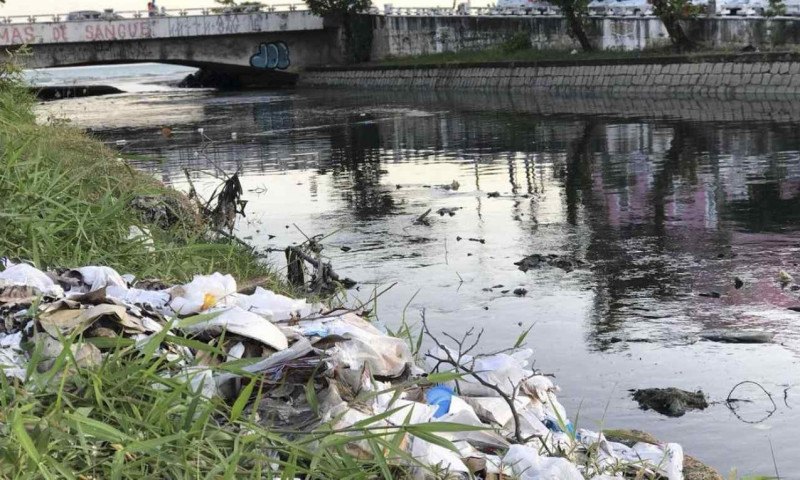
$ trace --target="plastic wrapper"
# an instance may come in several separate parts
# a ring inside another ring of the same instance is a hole
[[[46,274],[40,270],[32,266],[25,263],[9,264],[6,269],[0,272],[0,287],[15,285],[32,287],[44,294],[55,297],[61,297],[64,293],[62,288],[58,285]]]
[[[305,299],[293,299],[264,289],[260,287],[257,287],[252,295],[240,295],[236,297],[236,305],[245,310],[258,314],[276,321],[289,320],[292,316],[303,317],[309,315],[313,306],[307,303]]]
[[[503,458],[503,463],[509,465],[518,480],[584,480],[583,476],[574,464],[564,458],[558,457],[542,457],[537,450],[531,447],[522,445],[512,445]]]

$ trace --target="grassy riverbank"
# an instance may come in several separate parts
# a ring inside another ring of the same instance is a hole
[[[638,58],[648,54],[642,51],[632,52],[615,51],[585,52],[579,51],[573,54],[569,51],[559,50],[549,50],[523,49],[510,51],[503,47],[497,47],[481,50],[468,50],[456,52],[446,52],[414,56],[389,58],[375,63],[377,65],[399,65],[403,66],[449,64],[462,64],[513,61],[528,62],[571,59],[576,60],[599,59]],[[658,51],[663,55],[666,51]],[[656,52],[649,55],[655,56]]]
[[[132,169],[121,160],[114,151],[72,127],[57,123],[42,125],[36,123],[32,108],[35,100],[25,89],[10,80],[0,86],[0,200],[0,254],[10,258],[30,260],[40,267],[62,267],[94,264],[111,266],[123,273],[131,273],[140,278],[158,278],[168,281],[179,281],[191,278],[192,274],[225,271],[242,280],[264,277],[273,288],[279,283],[271,269],[241,246],[210,241],[205,238],[202,224],[185,197],[149,176]],[[150,222],[130,204],[137,197],[155,199],[155,203],[181,207],[179,218],[167,229]],[[152,240],[131,241],[128,237],[131,225],[151,231]]]
[[[388,58],[368,65],[385,66],[448,65],[463,65],[499,62],[528,62],[567,61],[604,61],[642,59],[654,59],[677,56],[688,59],[707,56],[741,54],[739,50],[699,50],[683,54],[677,54],[671,49],[654,49],[627,51],[615,50],[606,50],[587,52],[576,50],[539,50],[516,44],[512,38],[505,45],[479,50],[467,50],[456,52],[447,52],[413,56]],[[768,53],[797,53],[792,48]]]
[[[0,478],[71,478],[75,479],[158,478],[408,478],[408,467],[418,463],[404,448],[409,433],[432,444],[451,446],[436,433],[470,429],[461,425],[428,423],[410,426],[376,427],[392,411],[376,414],[339,428],[324,424],[311,433],[308,420],[297,414],[304,407],[317,414],[324,399],[316,394],[322,379],[315,378],[316,368],[298,387],[306,392],[287,401],[286,383],[275,383],[273,374],[252,375],[240,370],[247,360],[229,361],[223,340],[193,337],[165,330],[138,344],[125,337],[85,339],[79,332],[63,340],[67,347],[97,340],[105,353],[101,363],[87,368],[77,352],[65,347],[53,361],[44,361],[43,345],[29,345],[32,352],[27,382],[16,383],[0,375]],[[174,282],[190,278],[193,274],[218,270],[234,274],[240,281],[265,276],[272,285],[280,284],[277,276],[242,247],[206,241],[200,221],[188,214],[168,230],[142,219],[130,200],[143,196],[167,197],[180,204],[184,198],[147,176],[127,167],[114,152],[72,128],[59,125],[37,125],[31,112],[33,100],[13,83],[0,86],[0,209],[5,221],[0,226],[0,254],[33,260],[41,267],[105,265],[143,277],[157,277]],[[209,363],[210,370],[241,373],[240,391],[230,401],[202,399],[185,379],[186,366],[176,347],[191,347],[194,360],[216,358],[224,364]],[[131,224],[152,231],[152,244],[127,239]],[[398,380],[383,393],[399,394],[427,380]],[[362,406],[373,400],[378,392],[345,392]],[[267,418],[290,425],[283,431],[264,427]],[[24,316],[25,321],[37,317],[36,302]],[[456,378],[443,373],[431,382]],[[421,344],[407,332],[412,346]],[[352,449],[358,439],[362,450]]]

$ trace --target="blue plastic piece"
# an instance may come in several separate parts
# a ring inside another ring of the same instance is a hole
[[[575,435],[575,429],[571,421],[567,421],[566,427],[568,432],[564,432],[556,420],[550,417],[546,417],[543,423],[549,430],[559,433],[567,433],[571,435]]]
[[[433,416],[434,418],[438,418],[449,412],[452,397],[454,393],[452,389],[445,386],[440,385],[430,388],[426,393],[426,400],[429,405],[434,405],[438,407]]]
[[[330,333],[327,327],[321,326],[313,326],[302,329],[302,334],[305,336],[310,336],[327,337]]]

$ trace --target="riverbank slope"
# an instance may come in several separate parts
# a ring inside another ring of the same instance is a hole
[[[0,133],[2,168],[0,172],[0,207],[5,219],[0,225],[0,251],[9,258],[30,260],[42,268],[90,264],[101,264],[134,274],[140,278],[157,278],[167,281],[183,281],[195,274],[226,270],[242,280],[261,279],[272,287],[280,288],[277,275],[245,247],[209,240],[199,214],[185,196],[145,174],[130,168],[116,151],[56,118],[38,125],[32,110],[35,99],[25,88],[13,82],[4,82],[0,87]],[[132,232],[147,232],[132,242]]]

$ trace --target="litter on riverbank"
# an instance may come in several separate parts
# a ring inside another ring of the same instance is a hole
[[[259,416],[259,423],[291,436],[312,432],[345,434],[344,453],[359,459],[373,459],[385,467],[384,477],[567,479],[649,478],[683,479],[684,454],[680,444],[637,442],[630,444],[609,441],[603,434],[575,427],[556,397],[558,390],[551,378],[531,368],[531,349],[515,348],[490,354],[475,353],[481,336],[468,333],[445,344],[423,324],[423,329],[435,346],[421,360],[406,341],[386,334],[364,319],[360,310],[329,309],[257,287],[251,294],[238,293],[235,279],[229,275],[196,276],[190,283],[171,286],[142,282],[107,267],[95,266],[44,272],[24,263],[8,263],[0,275],[0,364],[7,378],[25,385],[32,368],[47,370],[66,356],[77,369],[101,368],[110,348],[123,342],[164,361],[153,366],[157,376],[189,384],[197,397],[234,403],[234,411],[247,411]]]

